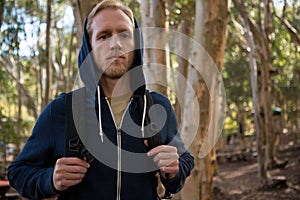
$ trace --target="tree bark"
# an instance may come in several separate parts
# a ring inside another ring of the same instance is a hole
[[[3,20],[4,7],[5,3],[6,0],[2,0],[0,3],[0,27],[1,27]]]
[[[52,65],[50,40],[51,38],[50,32],[51,26],[51,0],[47,0],[47,10],[46,25],[47,23],[46,32],[46,51],[45,49],[47,61],[46,64],[46,78],[45,76],[46,81],[44,97],[44,100],[42,104],[42,107],[45,107],[48,103],[50,98],[52,77],[51,71]]]
[[[217,130],[213,128],[208,131],[211,117],[217,117],[216,110],[217,104],[211,104],[217,102],[216,96],[217,92],[215,88],[218,83],[216,79],[218,77],[212,77],[209,83],[205,82],[199,78],[193,78],[195,73],[189,71],[188,80],[192,82],[194,89],[196,89],[198,98],[200,101],[200,116],[201,118],[198,131],[191,148],[191,151],[195,157],[195,167],[182,192],[182,199],[200,200],[205,200],[212,199],[212,180],[215,168],[216,155],[214,147],[204,158],[200,159],[199,155],[201,147],[207,145],[204,142],[210,143],[214,141],[214,137]],[[195,40],[199,42],[209,55],[220,70],[222,69],[224,61],[224,54],[226,38],[226,29],[228,17],[228,1],[220,0],[209,1],[203,0],[196,0],[196,7],[195,32]],[[192,57],[202,64],[200,66],[204,68],[203,73],[206,73],[206,67],[210,67],[207,62],[206,55],[200,55],[194,52]],[[185,105],[189,104],[188,94]],[[192,108],[190,108],[188,112],[193,113]],[[183,126],[183,132],[188,127]],[[184,115],[183,121],[188,120]],[[206,136],[210,139],[205,140]],[[208,88],[211,92],[212,91],[210,95]],[[184,110],[185,114],[188,111]]]
[[[20,86],[22,84],[23,86],[23,76],[20,64],[17,64],[17,69],[18,75],[17,73],[18,83],[19,81],[20,85],[18,85],[18,108],[17,125],[17,131],[16,129],[17,135],[19,135],[20,137],[21,133],[22,116],[23,97],[22,99],[23,96],[22,93],[22,90]]]
[[[153,49],[152,57],[151,59],[153,64],[155,64],[153,67],[155,68],[155,72],[156,82],[160,84],[156,84],[154,90],[155,90],[165,95],[167,95],[167,82],[166,57],[166,53],[165,49]],[[166,23],[165,2],[162,0],[151,0],[151,15],[153,19],[154,25],[154,27],[161,28],[160,32],[161,31],[163,32],[167,31],[166,28]],[[163,42],[163,38],[159,37],[159,35],[154,35],[153,41],[158,45],[155,46],[159,46]]]
[[[75,26],[76,27],[77,41],[78,47],[82,46],[81,45],[82,40],[82,36],[84,25],[85,20],[89,13],[95,5],[99,2],[101,2],[101,0],[76,0],[73,6],[74,8]]]
[[[257,67],[256,60],[254,55],[255,49],[253,36],[248,22],[249,21],[244,19],[244,23],[246,28],[246,36],[248,44],[250,49],[249,54],[249,60],[251,80],[252,99],[254,107],[254,116],[256,135],[257,144],[258,160],[258,174],[264,182],[267,178],[266,163],[266,158],[264,148],[265,144],[266,146],[265,132],[261,130],[263,125],[263,119],[261,118],[260,111],[259,94],[258,90],[257,75]],[[246,17],[246,13],[244,11],[242,15],[242,16]]]
[[[69,54],[67,64],[67,71],[66,80],[65,91],[70,91],[72,86],[71,82],[72,80],[73,71],[73,67],[71,66],[72,62],[73,43],[75,34],[75,26],[73,23],[71,34],[68,50]]]
[[[156,48],[151,48],[145,49],[144,63],[149,69],[150,74],[148,76],[146,73],[146,79],[151,83],[156,83],[150,85],[150,89],[157,91],[167,96],[167,80],[166,55],[167,43],[164,47],[163,44],[167,40],[161,36],[165,36],[166,26],[166,15],[165,10],[166,8],[164,0],[146,0],[141,2],[141,10],[142,28],[145,28],[144,35],[145,46],[147,47],[151,46]],[[147,30],[145,29],[150,28]]]
[[[141,2],[141,7],[140,5],[141,13],[141,22],[142,28],[152,27],[154,26],[153,21],[151,18],[150,13],[150,0],[144,0],[142,1]],[[151,53],[150,49],[145,49],[144,56],[144,62],[147,66],[150,63]],[[149,31],[144,31],[144,37],[145,43],[151,41],[151,35],[147,32]]]
[[[176,94],[178,94],[186,90],[186,83],[183,82],[187,79],[188,71],[188,55],[187,55],[189,51],[189,42],[187,38],[182,38],[178,43],[178,47],[181,51],[183,54],[181,58],[181,56],[177,56],[178,70],[177,68],[178,74],[177,78],[176,76],[175,86],[175,90]],[[175,106],[175,111],[177,119],[179,126],[181,123],[181,118],[182,111],[181,113],[182,108],[180,107],[180,103],[181,103],[183,107],[184,103],[184,99],[180,99],[176,99]],[[180,26],[179,32],[187,36],[191,35],[190,34],[190,30],[185,20],[182,20]],[[179,98],[183,96],[182,95],[175,95]],[[181,79],[184,78],[184,80]]]

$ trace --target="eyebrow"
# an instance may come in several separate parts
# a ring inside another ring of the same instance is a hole
[[[103,29],[96,33],[96,38],[100,36],[102,34],[106,34],[111,32],[111,31],[110,27],[104,27]],[[131,32],[131,31],[130,27],[126,26],[122,26],[122,27],[117,28],[118,33],[127,32]]]

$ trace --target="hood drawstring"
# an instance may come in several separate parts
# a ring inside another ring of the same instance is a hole
[[[103,143],[103,141],[104,133],[102,128],[101,111],[101,103],[100,88],[98,84],[97,88],[98,98],[98,105],[99,121],[98,119],[99,123],[99,134],[101,138],[101,142]],[[144,128],[145,121],[146,115],[147,101],[146,94],[143,96],[144,100],[144,105],[143,110],[142,123],[141,130],[143,139],[145,137]]]
[[[141,130],[143,139],[145,137],[144,130],[144,126],[146,114],[147,101],[146,94],[144,94],[144,103],[143,114],[142,121],[142,125]]]
[[[99,118],[98,116],[99,120],[98,119],[99,123],[99,130],[100,128],[99,133],[99,134],[101,138],[101,142],[103,143],[103,131],[102,127],[101,112],[101,101],[100,92],[100,88],[98,84],[97,88],[98,96],[98,108]]]

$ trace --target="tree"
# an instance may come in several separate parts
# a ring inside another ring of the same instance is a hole
[[[97,3],[101,1],[102,0],[76,0],[74,4],[73,5],[74,9],[75,23],[77,37],[78,43],[78,47],[82,46],[81,45],[82,35],[84,26],[84,22],[88,14]]]
[[[52,14],[51,7],[51,0],[47,0],[47,10],[46,25],[47,23],[46,32],[46,44],[45,55],[47,59],[46,64],[46,75],[45,80],[46,78],[46,83],[44,97],[42,103],[42,107],[45,107],[49,102],[49,100],[51,92],[51,88],[52,84],[51,85],[52,79],[51,80],[52,72],[52,66],[51,53],[50,40],[51,19],[51,12]]]
[[[300,2],[297,1],[291,2],[284,1],[282,8],[273,6],[273,14],[274,32],[276,39],[272,45],[272,56],[273,64],[279,72],[274,76],[273,95],[277,97],[276,106],[282,108],[282,115],[283,127],[285,127],[292,131],[300,130],[300,111],[299,84],[300,77],[299,71],[300,67],[299,62],[300,59],[299,54],[299,44],[297,38],[299,38],[299,31],[300,27],[299,24],[300,20],[299,15],[300,9]]]
[[[166,8],[165,1],[159,0],[149,0],[147,1],[141,1],[141,12],[142,28],[145,28],[144,34],[145,36],[145,46],[153,46],[146,43],[154,43],[155,48],[162,45],[165,39],[159,36],[164,35],[163,32],[167,31],[166,26],[167,21],[166,20],[166,14],[165,12]],[[150,70],[151,74],[146,77],[151,81],[149,82],[155,82],[152,89],[158,91],[163,94],[167,95],[167,72],[166,67],[167,61],[166,63],[167,52],[163,49],[167,48],[163,48],[159,49],[158,48],[154,49],[145,49],[145,63]],[[157,31],[162,33],[160,34],[152,34]],[[147,31],[147,28],[151,28],[149,27],[154,28],[151,30]],[[157,28],[156,30],[152,30],[155,28]]]
[[[188,58],[187,52],[189,52],[189,42],[187,38],[182,38],[182,40],[178,41],[178,48],[186,55],[181,56],[177,56],[178,69],[178,74],[186,79],[187,79],[188,71],[188,64],[189,64],[186,58]],[[186,89],[185,85],[182,80],[179,76],[176,77],[175,88],[176,94],[177,94],[182,91],[185,91]],[[180,106],[180,102],[184,102],[184,99],[180,100],[180,101],[177,99],[174,106],[177,119],[179,125],[181,122],[181,114],[182,114]],[[191,35],[190,34],[190,30],[188,26],[186,21],[183,19],[181,22],[179,30],[179,32],[187,36]]]
[[[5,0],[4,0],[0,2],[0,28],[2,23],[3,19],[3,15],[4,11]]]
[[[209,145],[213,146],[213,143],[215,134],[218,130],[213,129],[209,130],[210,119],[214,119],[218,118],[215,114],[215,110],[218,105],[219,100],[216,96],[217,91],[214,85],[218,84],[217,77],[211,77],[210,82],[205,82],[198,77],[195,77],[195,71],[189,69],[188,79],[196,90],[200,105],[200,116],[201,118],[198,131],[193,143],[190,149],[195,157],[195,167],[189,180],[187,180],[186,186],[183,190],[182,195],[182,199],[212,199],[212,180],[215,168],[216,156],[214,147],[206,156],[201,159],[199,157],[200,149],[204,146],[206,146],[205,142],[211,143]],[[194,39],[200,43],[217,66],[221,71],[224,61],[224,55],[226,36],[226,30],[228,15],[228,1],[205,1],[197,0],[196,5],[195,34]],[[193,111],[194,108],[190,108],[190,97],[188,92],[187,94],[184,110],[185,115],[183,119],[182,132],[188,131],[186,120],[191,120],[189,116]],[[203,73],[206,73],[207,68],[211,67],[205,57],[207,55],[201,55],[198,51],[192,53],[193,57],[190,59],[195,59],[197,63],[202,63]],[[207,136],[210,140],[204,140]],[[199,115],[199,113],[194,113],[194,115]],[[208,90],[212,91],[210,94]]]
[[[65,8],[69,6],[68,3],[59,2],[51,3],[51,12],[48,6],[48,14],[51,13],[51,22],[49,22],[50,16],[48,15],[48,28],[47,25],[47,2],[31,0],[24,0],[20,1],[5,1],[3,19],[1,26],[1,37],[3,41],[0,46],[1,58],[0,56],[1,76],[1,82],[3,82],[0,95],[1,115],[5,121],[1,122],[1,127],[5,128],[4,132],[10,136],[5,138],[8,142],[12,142],[18,145],[21,144],[22,139],[26,138],[31,132],[32,126],[38,115],[45,104],[44,96],[45,92],[45,79],[51,80],[48,86],[55,85],[55,87],[49,88],[49,101],[64,89],[65,79],[67,73],[73,70],[67,70],[65,61],[68,57],[68,65],[77,68],[75,64],[76,59],[72,59],[71,55],[75,53],[75,49],[76,41],[67,46],[71,34],[69,28],[66,26],[58,31],[58,24],[62,23],[65,13]],[[52,70],[52,75],[46,75],[45,70],[48,62],[49,64],[49,70]],[[46,49],[50,53],[46,57]],[[58,37],[61,42],[55,42]],[[59,45],[60,51],[55,51]],[[59,62],[60,69],[56,67]],[[65,49],[71,49],[70,51]]]

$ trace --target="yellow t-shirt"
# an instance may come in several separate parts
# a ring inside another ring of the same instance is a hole
[[[128,93],[124,95],[111,98],[108,98],[113,114],[115,121],[118,127],[121,125],[121,121],[123,114],[125,110],[128,105],[130,99],[132,95],[132,93]]]

